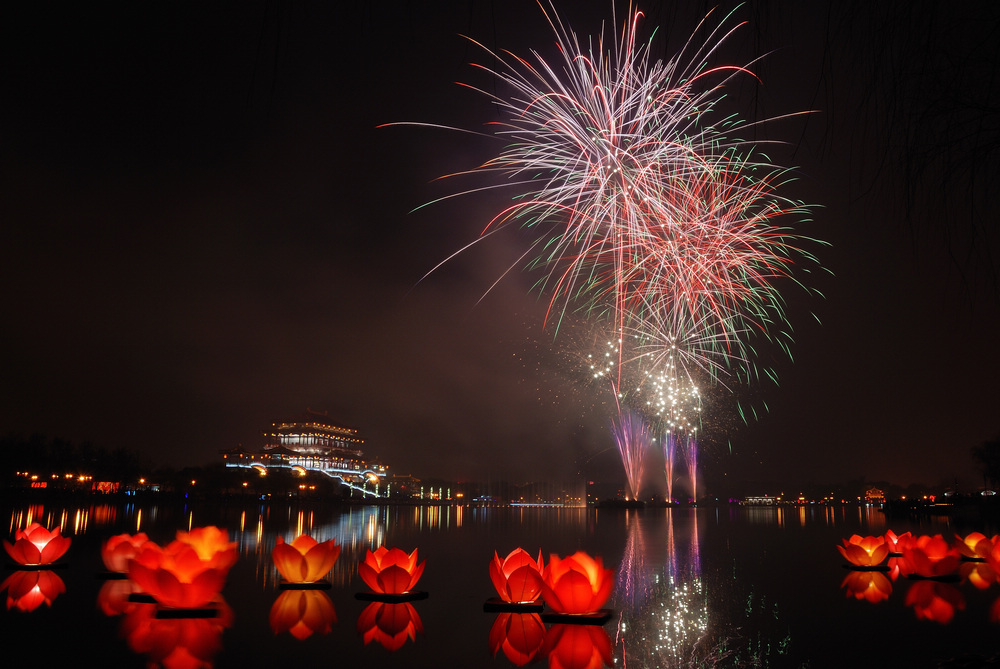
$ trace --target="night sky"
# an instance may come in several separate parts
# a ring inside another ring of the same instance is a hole
[[[580,332],[556,338],[542,326],[545,302],[529,290],[536,277],[517,270],[490,288],[517,259],[524,240],[514,231],[489,240],[422,279],[437,264],[473,239],[504,201],[504,194],[462,198],[411,210],[477,182],[434,178],[478,165],[502,144],[464,133],[382,124],[412,120],[478,130],[498,116],[486,99],[454,83],[495,84],[468,63],[491,61],[461,35],[528,57],[530,48],[553,56],[552,32],[532,0],[385,3],[275,2],[23,3],[0,26],[0,212],[3,228],[0,431],[135,449],[170,467],[218,461],[221,450],[259,444],[270,422],[312,407],[362,431],[367,447],[395,472],[427,477],[541,479],[615,470],[606,405],[565,355]],[[813,220],[798,230],[832,244],[812,249],[831,273],[802,276],[825,300],[788,287],[788,316],[795,330],[794,363],[775,350],[761,350],[761,363],[776,368],[780,383],[715,393],[705,431],[702,470],[713,480],[832,482],[862,478],[898,483],[981,485],[969,449],[1000,434],[1000,313],[995,272],[1000,264],[995,194],[999,192],[998,3],[974,1],[945,9],[936,2],[788,2],[743,4],[734,15],[747,22],[719,57],[732,65],[766,56],[753,67],[762,83],[746,78],[729,87],[726,105],[750,119],[809,110],[817,113],[761,126],[759,139],[789,142],[768,150],[777,162],[801,168],[785,194],[818,205]],[[666,57],[677,51],[711,3],[643,2],[645,35],[659,25],[656,47]],[[578,34],[595,34],[611,13],[611,0],[558,8]],[[736,400],[768,411],[745,425],[734,409]]]

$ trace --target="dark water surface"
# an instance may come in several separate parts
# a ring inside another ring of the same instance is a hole
[[[953,526],[947,517],[887,520],[878,509],[858,506],[761,508],[738,507],[625,510],[598,509],[429,507],[326,507],[154,504],[48,503],[0,508],[10,523],[7,539],[33,519],[49,527],[59,526],[74,542],[55,571],[66,590],[30,611],[0,607],[3,666],[94,666],[139,667],[164,657],[178,666],[196,666],[196,657],[210,657],[217,667],[517,667],[502,648],[494,658],[489,635],[498,614],[484,612],[483,603],[494,595],[487,568],[495,550],[502,556],[517,547],[565,556],[580,549],[600,558],[617,574],[609,622],[583,633],[607,638],[616,667],[875,667],[982,666],[1000,654],[1000,624],[990,622],[990,609],[1000,597],[997,582],[980,589],[967,580],[942,584],[929,608],[940,619],[953,609],[951,622],[919,619],[918,582],[902,578],[891,581],[891,592],[877,604],[852,596],[843,584],[849,572],[835,546],[850,534],[883,534],[887,530],[951,536],[977,530],[992,536],[996,528]],[[238,545],[239,557],[222,592],[225,603],[217,619],[163,623],[151,635],[136,614],[108,608],[99,546],[111,535],[141,531],[162,545],[169,542],[177,530],[206,525],[223,527]],[[418,551],[427,566],[418,587],[428,595],[391,614],[399,630],[411,615],[415,639],[398,638],[392,651],[375,639],[365,644],[366,602],[354,596],[367,590],[356,570],[367,549],[383,545]],[[278,536],[289,541],[302,532],[343,546],[327,590],[303,596],[320,615],[298,629],[301,640],[288,631],[275,632],[268,617],[283,591],[269,556]],[[507,648],[519,663],[529,658],[514,638]],[[574,648],[585,655],[590,650],[574,625]],[[562,654],[559,666],[589,666]],[[5,579],[15,572],[5,554]],[[534,660],[543,667],[550,661],[538,653]]]

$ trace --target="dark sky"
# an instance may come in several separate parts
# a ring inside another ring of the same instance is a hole
[[[489,60],[459,35],[526,56],[532,47],[551,57],[554,38],[532,0],[423,3],[264,2],[31,3],[9,13],[0,30],[0,217],[3,227],[0,350],[0,432],[53,436],[139,450],[168,465],[205,464],[236,444],[255,445],[270,422],[312,406],[360,429],[371,451],[397,472],[425,476],[536,479],[616,467],[600,393],[582,381],[541,321],[545,305],[529,290],[534,277],[517,271],[489,289],[520,253],[517,233],[490,239],[421,281],[425,273],[476,236],[504,199],[481,195],[410,210],[475,182],[432,181],[441,174],[475,166],[501,145],[471,135],[380,124],[413,120],[476,129],[498,117],[487,101],[455,83],[494,84],[467,64]],[[776,367],[781,382],[739,391],[741,403],[769,409],[760,420],[742,424],[731,393],[713,391],[701,465],[710,477],[829,482],[854,479],[977,485],[970,448],[1000,433],[996,206],[999,12],[992,2],[963,3],[944,12],[936,2],[786,2],[743,4],[735,16],[749,22],[728,44],[724,59],[739,65],[766,54],[752,79],[732,86],[726,104],[750,119],[817,109],[815,114],[761,127],[759,138],[789,142],[773,150],[775,161],[801,167],[787,194],[820,205],[802,232],[833,244],[816,251],[833,276],[802,277],[826,299],[788,292],[789,318],[795,329],[794,364],[765,349],[760,362]],[[712,5],[701,2],[640,2],[661,53],[672,55]],[[612,1],[560,8],[578,33],[592,35],[612,12]]]

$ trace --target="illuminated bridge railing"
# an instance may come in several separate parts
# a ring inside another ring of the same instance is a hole
[[[356,461],[313,457],[271,456],[266,454],[262,456],[242,455],[226,457],[226,466],[232,468],[254,469],[263,475],[270,469],[287,469],[303,475],[310,471],[321,473],[331,478],[337,479],[344,485],[365,495],[378,497],[380,485],[386,475],[386,467],[379,465],[371,465]],[[376,486],[375,490],[364,487],[366,483],[372,483]]]

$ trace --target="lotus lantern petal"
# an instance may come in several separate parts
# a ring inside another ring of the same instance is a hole
[[[883,536],[868,536],[864,537],[854,534],[848,539],[842,540],[842,545],[837,546],[838,550],[849,563],[858,567],[874,567],[882,564],[889,557],[890,549]]]
[[[106,568],[111,572],[124,573],[128,572],[128,564],[136,555],[138,551],[149,539],[145,533],[139,533],[134,535],[122,534],[113,536],[101,545],[101,554],[102,560]]]
[[[152,541],[146,542],[129,565],[128,576],[136,585],[163,605],[180,608],[198,608],[208,605],[218,595],[225,583],[229,567],[224,565],[230,561],[225,551],[215,554],[207,560],[201,558],[190,544],[175,540],[162,549]]]
[[[594,558],[581,550],[564,559],[560,559],[556,554],[551,554],[549,563],[544,569],[543,590],[543,597],[548,606],[558,613],[572,615],[593,613],[598,611],[608,599],[614,586],[613,573],[610,569],[605,569],[601,558]]]
[[[398,548],[387,549],[382,545],[374,552],[368,550],[364,561],[359,564],[359,574],[362,579],[375,593],[391,595],[403,594],[411,591],[419,580],[424,570],[425,562],[417,563],[417,548],[409,554]]]
[[[309,535],[301,535],[288,544],[279,536],[272,552],[272,559],[276,568],[285,580],[291,583],[312,583],[320,580],[332,569],[340,554],[341,548],[333,539],[320,543]]]
[[[25,566],[49,565],[61,557],[69,548],[72,539],[61,535],[58,526],[51,531],[36,522],[32,522],[26,529],[15,531],[15,540],[13,545],[4,539],[4,548],[10,556],[17,564]]]
[[[544,566],[540,551],[537,561],[521,548],[517,548],[501,560],[496,552],[493,560],[490,564],[489,571],[492,582],[500,598],[506,602],[535,602],[542,593],[542,574]]]
[[[952,574],[958,569],[961,559],[959,551],[940,535],[921,535],[913,540],[903,551],[903,557],[914,573],[920,576],[933,578]]]

